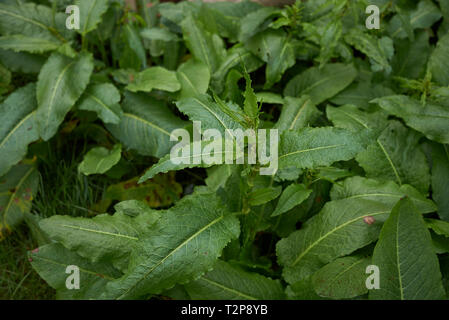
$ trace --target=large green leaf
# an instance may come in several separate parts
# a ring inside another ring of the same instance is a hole
[[[81,257],[75,253],[65,248],[60,244],[56,243],[52,243],[38,248],[29,253],[29,258],[34,269],[50,286],[57,290],[57,298],[62,299],[91,299],[96,298],[99,292],[103,291],[108,281],[120,277],[121,273],[115,269],[108,263],[93,263]],[[66,285],[67,278],[71,275],[66,272],[68,266],[77,266],[79,269],[79,282],[80,286],[79,289],[69,290]]]
[[[133,81],[127,85],[126,89],[132,92],[139,92],[137,91],[149,92],[155,89],[166,91],[173,92],[177,91],[181,89],[181,85],[177,78],[176,73],[159,66],[148,68],[141,72],[136,74],[134,81]]]
[[[76,59],[72,59],[57,53],[53,53],[42,68],[39,74],[37,85],[37,94],[38,108],[36,114],[36,120],[40,136],[47,141],[56,133],[59,126],[63,121],[65,116],[73,106],[85,89],[88,84],[93,68],[92,55],[87,53],[80,54]]]
[[[197,278],[213,267],[222,250],[230,240],[239,237],[239,223],[236,217],[228,213],[215,194],[194,194],[184,198],[172,208],[161,213],[161,217],[149,236],[140,240],[131,255],[128,271],[122,278],[110,282],[107,286],[107,292],[101,297],[109,299],[137,298],[147,294],[155,294],[172,287],[177,283],[184,283]]]
[[[258,34],[252,38],[246,43],[246,47],[254,54],[267,63],[266,72],[266,81],[264,88],[266,89],[271,87],[281,79],[282,75],[288,68],[293,66],[295,62],[295,58],[294,49],[289,38],[285,32],[281,30],[270,30]]]
[[[405,198],[400,200],[393,209],[389,218],[384,224],[377,244],[374,250],[372,264],[378,266],[380,271],[380,288],[371,290],[369,294],[370,299],[395,299],[406,300],[441,299],[445,296],[437,257],[432,246],[430,234],[420,213],[409,199]]]
[[[199,21],[194,19],[192,15],[188,15],[182,22],[181,24],[183,32],[183,36],[187,46],[196,60],[200,61],[207,65],[211,73],[211,74],[217,70],[223,59],[226,53],[223,40],[215,34],[209,33]]]
[[[405,121],[407,125],[418,131],[422,132],[429,139],[442,143],[449,143],[449,109],[444,106],[428,102],[424,106],[418,101],[410,97],[401,95],[395,95],[397,96],[392,96],[375,99],[374,102],[378,103],[381,107],[389,113],[401,118]]]
[[[77,170],[85,175],[96,174],[102,174],[106,172],[119,162],[121,157],[121,152],[122,148],[120,144],[116,144],[111,151],[103,147],[95,147],[90,150],[86,154],[83,159],[83,160],[79,165]]]
[[[444,220],[449,221],[449,197],[447,196],[449,188],[449,145],[432,145],[432,175],[431,179],[432,187],[432,196],[437,204],[438,208],[438,214],[440,218]]]
[[[88,87],[78,102],[78,109],[96,112],[101,120],[105,123],[117,124],[120,122],[123,112],[120,106],[120,93],[114,85],[110,83],[103,83],[101,84],[94,84]]]
[[[400,185],[405,184],[410,184],[422,192],[427,193],[430,182],[429,168],[424,154],[419,148],[419,143],[420,135],[416,132],[410,130],[397,121],[390,121],[390,123],[383,131],[374,143],[368,146],[366,150],[357,155],[356,160],[365,171],[368,177],[384,181],[388,180],[392,180]]]
[[[98,215],[93,218],[88,218],[65,216],[53,216],[49,218],[41,220],[39,224],[42,230],[54,240],[62,244],[67,248],[74,251],[78,254],[94,263],[99,262],[106,262],[111,263],[117,268],[121,270],[125,270],[128,263],[128,256],[139,240],[148,232],[159,217],[158,213],[148,208],[145,204],[133,201],[128,201],[121,204],[126,210],[118,210],[114,215],[104,214]],[[139,213],[134,217],[132,213],[132,208]]]
[[[136,149],[140,154],[161,157],[169,152],[174,143],[170,141],[170,135],[173,130],[186,127],[187,123],[174,116],[162,102],[144,94],[136,94],[125,91],[125,97],[122,106],[124,112],[121,120],[118,125],[108,124],[107,127],[117,139],[118,138],[126,148]]]
[[[0,117],[2,120],[2,124],[0,127],[0,156],[0,176],[6,173],[14,165],[18,162],[26,155],[28,144],[35,141],[39,138],[37,127],[35,123],[36,103],[35,84],[28,84],[28,85],[13,92],[0,106]]]
[[[310,126],[321,114],[321,113],[316,107],[309,96],[306,95],[299,98],[289,97],[285,97],[284,103],[278,122],[273,126],[281,132],[287,130],[294,130]]]
[[[356,297],[368,293],[365,282],[368,275],[365,272],[366,268],[371,262],[371,257],[360,254],[337,259],[323,267],[312,276],[312,285],[319,296],[336,299],[347,299]]]
[[[323,127],[319,128],[304,128],[293,131],[285,131],[281,137],[279,152],[279,169],[290,167],[303,168],[312,168],[320,166],[328,166],[337,161],[349,160],[366,147],[367,139],[367,132],[362,131],[359,135],[355,135],[350,131],[343,129],[331,127]]]
[[[332,97],[345,88],[356,78],[357,72],[353,65],[346,65],[338,63],[333,64],[326,64],[323,68],[313,67],[292,78],[287,84],[284,91],[285,96],[299,97],[299,96],[307,94],[311,97],[313,103],[318,104]]]
[[[22,52],[22,51],[34,53],[43,53],[43,52],[56,50],[61,44],[57,42],[48,40],[44,38],[39,38],[29,37],[21,35],[14,35],[10,36],[6,36],[0,37],[0,48],[5,49],[12,50],[16,52]]]
[[[76,0],[75,3],[79,8],[80,18],[80,27],[77,31],[84,36],[89,32],[95,29],[100,22],[102,15],[106,12],[108,8],[109,2],[108,0]]]
[[[284,267],[283,272],[284,278],[290,285],[309,276],[329,262],[337,258],[351,253],[356,250],[365,246],[376,240],[379,234],[382,224],[390,213],[391,207],[380,202],[363,199],[344,199],[327,202],[321,211],[306,222],[300,230],[293,232],[290,236],[279,241],[276,248],[279,263]],[[364,222],[367,217],[373,218],[376,222],[372,223]]]
[[[185,288],[192,299],[203,300],[275,300],[284,298],[284,294],[282,286],[278,280],[273,280],[257,273],[253,273],[245,271],[240,268],[220,260],[214,265],[213,270],[207,273],[200,278],[185,285]]]
[[[393,206],[401,197],[408,196],[421,213],[428,213],[436,211],[437,207],[433,201],[427,198],[417,190],[410,185],[404,184],[400,186],[392,181],[380,181],[357,176],[345,179],[343,182],[333,185],[330,194],[331,200],[348,199],[360,198],[382,202],[382,203]]]
[[[22,221],[25,213],[30,211],[32,201],[37,191],[39,176],[37,171],[34,165],[20,164],[15,166],[5,175],[0,178],[0,240],[5,237],[8,233]]]

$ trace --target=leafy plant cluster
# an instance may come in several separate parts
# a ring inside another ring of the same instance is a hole
[[[266,7],[248,1],[207,3],[197,2],[163,3],[146,0],[138,1],[138,11],[131,11],[120,0],[74,0],[80,11],[80,29],[66,29],[68,0],[38,1],[4,0],[0,2],[0,100],[0,237],[6,237],[24,219],[41,246],[28,254],[33,268],[64,299],[145,299],[152,298],[197,299],[437,299],[447,298],[449,265],[449,3],[444,0],[330,0],[300,1],[284,8]],[[272,176],[259,175],[261,164],[175,164],[170,161],[170,131],[181,128],[191,130],[193,121],[201,121],[204,130],[277,128],[279,132],[279,170]],[[86,181],[109,180],[100,200],[82,217],[71,216],[71,208],[47,218],[29,212],[33,202],[49,181],[40,179],[39,170],[48,159],[45,149],[50,140],[84,147],[77,174]],[[380,30],[368,30],[365,26],[367,4],[377,4],[381,13]],[[68,290],[66,283],[68,265],[77,265],[81,273],[80,290]],[[380,289],[368,289],[366,267],[375,264],[380,269]]]

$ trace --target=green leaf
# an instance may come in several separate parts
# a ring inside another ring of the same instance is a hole
[[[388,124],[387,119],[388,115],[386,112],[380,111],[370,113],[362,111],[353,105],[344,105],[337,107],[333,107],[329,105],[326,108],[326,114],[328,119],[337,127],[344,128],[356,132],[363,130],[370,129],[377,133],[378,132],[383,130]]]
[[[115,37],[111,38],[111,47],[113,56],[118,62],[120,68],[124,69],[128,69],[141,70],[142,67],[146,69],[147,61],[145,49],[143,45],[142,40],[138,32],[137,27],[130,23],[128,23],[121,26],[120,33],[119,35],[115,35]]]
[[[136,92],[141,91],[146,92],[150,92],[155,89],[166,91],[173,92],[177,91],[181,89],[181,85],[176,76],[176,72],[168,70],[162,67],[157,66],[148,68],[141,72],[135,75],[135,80],[127,85],[126,89],[132,92]]]
[[[409,12],[410,26],[412,30],[424,28],[429,28],[443,16],[437,6],[430,0],[423,0],[419,1],[418,5],[415,10]],[[407,34],[404,27],[402,22],[398,15],[392,18],[388,27],[388,30],[392,37],[405,38]]]
[[[312,284],[317,294],[322,297],[326,297],[334,299],[349,299],[366,294],[368,290],[365,283],[367,276],[365,272],[367,266],[371,264],[371,257],[367,257],[361,254],[357,255],[349,256],[337,259],[323,267],[312,276]]]
[[[418,142],[421,136],[416,132],[409,130],[399,122],[394,120],[383,130],[381,134],[373,144],[369,145],[366,150],[357,155],[356,159],[359,164],[365,171],[368,177],[384,181],[391,180],[395,181],[399,185],[406,184],[410,184],[422,192],[427,193],[430,182],[429,168],[424,154],[419,148]]]
[[[219,66],[212,76],[212,86],[219,94],[223,91],[225,79],[231,69],[238,67],[244,66],[247,72],[252,72],[259,68],[262,64],[264,63],[248,50],[241,44],[237,44],[227,51],[226,55],[223,59]]]
[[[187,123],[174,116],[162,102],[144,94],[137,94],[125,92],[124,99],[122,106],[124,112],[121,120],[118,125],[110,124],[106,126],[116,138],[120,140],[125,147],[137,150],[140,154],[154,156],[160,158],[169,152],[174,143],[170,141],[170,135],[173,130],[186,127]]]
[[[308,198],[312,192],[312,190],[306,188],[304,184],[291,184],[284,189],[279,200],[275,209],[271,215],[271,217],[277,216],[290,210],[296,206],[300,204]]]
[[[287,84],[284,91],[284,96],[298,97],[307,94],[311,97],[313,103],[318,104],[332,97],[345,88],[356,78],[357,72],[354,66],[337,63],[335,64],[327,64],[321,70],[317,67],[313,67],[292,78]]]
[[[246,43],[246,47],[254,54],[267,63],[266,72],[266,82],[263,89],[271,88],[276,83],[280,81],[283,73],[289,68],[293,66],[295,62],[295,58],[294,49],[289,38],[285,32],[281,30],[270,30],[258,34],[252,38]]]
[[[431,229],[437,234],[443,236],[447,238],[449,237],[449,222],[443,221],[443,220],[427,218],[423,220],[425,221],[427,227]]]
[[[230,240],[237,238],[239,234],[239,222],[237,218],[229,214],[216,195],[212,194],[194,194],[184,198],[172,208],[161,213],[161,217],[149,236],[139,241],[137,246],[132,252],[128,271],[122,278],[108,283],[106,292],[102,298],[110,299],[137,298],[147,294],[156,294],[172,287],[177,283],[184,283],[197,278],[213,267],[222,250]]]
[[[433,249],[430,235],[419,212],[409,199],[405,198],[399,201],[392,211],[390,216],[384,224],[377,244],[373,252],[372,264],[378,266],[380,271],[380,288],[369,292],[370,299],[421,300],[427,300],[442,299],[445,295],[441,280],[441,275],[437,257]]]
[[[120,106],[120,93],[114,85],[110,83],[103,83],[101,84],[95,84],[88,87],[78,102],[78,109],[96,112],[100,119],[105,123],[117,124],[120,122],[123,112]]]
[[[27,164],[20,164],[15,166],[5,175],[0,178],[0,241],[15,227],[23,220],[24,214],[30,211],[31,207],[32,201],[37,192],[39,176],[35,166]]]
[[[61,44],[57,42],[51,41],[43,38],[39,38],[29,37],[21,35],[14,35],[10,36],[6,36],[0,37],[0,48],[3,49],[12,50],[15,52],[20,52],[24,51],[32,53],[43,53],[43,52],[56,50]]]
[[[377,97],[381,97],[394,94],[393,90],[380,84],[374,84],[369,81],[364,81],[362,82],[354,83],[338,94],[333,98],[330,101],[335,104],[342,105],[347,104],[351,104],[365,110],[369,110],[371,108],[370,101]]]
[[[351,253],[356,250],[365,246],[376,240],[379,234],[382,223],[390,213],[391,207],[380,202],[363,199],[344,199],[327,202],[321,211],[306,222],[300,230],[293,232],[290,236],[279,241],[276,247],[278,261],[283,267],[283,277],[288,283],[292,284],[309,276],[334,259]],[[376,221],[370,224],[365,222],[366,217],[372,217]]]
[[[75,3],[79,8],[80,15],[79,20],[80,18],[80,28],[76,31],[83,36],[97,28],[97,25],[101,22],[102,16],[107,10],[109,5],[109,0],[76,0]]]
[[[195,59],[202,62],[207,65],[211,73],[214,73],[218,68],[226,54],[223,40],[218,35],[209,33],[200,23],[199,21],[194,19],[191,14],[189,15],[182,21],[181,25],[185,42],[190,51]]]
[[[13,92],[0,106],[0,117],[2,120],[2,124],[0,128],[0,154],[3,154],[0,158],[0,176],[8,172],[11,167],[16,164],[26,155],[28,144],[37,140],[39,136],[35,122],[36,105],[35,84],[28,84],[28,85]]]
[[[246,81],[246,85],[245,90],[243,94],[244,98],[244,107],[243,107],[245,114],[251,118],[252,119],[256,119],[258,116],[259,111],[259,107],[257,102],[257,98],[251,85],[252,83],[251,79],[249,75],[245,69],[244,76]]]
[[[59,126],[63,121],[66,115],[81,95],[88,84],[93,67],[92,55],[86,53],[80,54],[78,58],[72,59],[57,53],[53,53],[42,68],[39,74],[37,85],[37,94],[38,108],[36,114],[36,120],[38,127],[40,137],[47,141],[56,133]]]
[[[285,101],[284,100],[280,94],[277,94],[272,92],[266,91],[268,92],[258,92],[254,94],[256,94],[257,102],[272,104],[284,104]]]
[[[240,25],[240,29],[239,38],[240,42],[244,43],[251,37],[259,32],[260,32],[267,28],[268,26],[267,20],[274,17],[279,14],[279,9],[272,7],[262,7],[246,15],[242,20]]]
[[[330,21],[320,32],[320,44],[321,48],[319,57],[317,59],[321,66],[323,66],[331,59],[334,54],[335,49],[338,45],[342,34],[342,23],[340,17],[336,17],[336,18]]]
[[[438,83],[443,86],[449,86],[449,74],[444,70],[448,70],[449,66],[449,33],[439,39],[437,45],[435,49],[432,53],[429,59],[429,69],[432,74],[433,79]]]
[[[367,133],[362,131],[360,135],[355,135],[350,131],[343,129],[331,127],[323,127],[319,128],[304,128],[293,131],[285,131],[281,137],[279,152],[279,169],[290,167],[301,168],[313,168],[319,166],[328,166],[337,161],[348,160],[352,159],[355,155],[363,150],[366,146],[366,139]]]
[[[57,290],[57,298],[62,299],[92,299],[96,298],[99,292],[103,291],[108,281],[121,276],[120,272],[115,269],[108,263],[92,263],[73,252],[66,249],[61,245],[57,243],[53,243],[38,248],[28,254],[32,266],[37,273],[53,288]],[[67,267],[75,265],[79,268],[80,282],[80,288],[76,290],[71,290],[67,289],[66,282],[70,274],[66,273]]]
[[[365,32],[362,32],[360,29],[354,28],[345,36],[345,41],[366,55],[370,60],[372,70],[376,72],[384,70],[386,73],[390,73],[392,69],[389,62],[392,58],[394,53],[393,42],[389,37],[383,37],[378,39]]]
[[[16,72],[21,72],[27,74],[31,74],[38,73],[45,62],[46,58],[40,55],[36,54],[32,54],[24,52],[14,52],[11,50],[6,50],[0,49],[0,61],[3,65],[7,65],[9,70]]]
[[[432,170],[431,182],[432,186],[432,196],[438,207],[437,211],[440,218],[444,220],[449,221],[449,198],[447,195],[449,188],[449,149],[448,145],[433,145],[432,148],[432,163],[433,161]]]
[[[392,63],[393,73],[398,76],[414,79],[419,78],[424,71],[428,57],[430,53],[429,38],[427,31],[422,31],[417,34],[415,39],[413,42],[406,40],[396,40],[395,43],[396,54],[393,58]]]
[[[404,184],[400,186],[392,181],[380,181],[357,176],[345,179],[344,181],[338,184],[334,184],[330,193],[331,200],[348,199],[358,198],[376,201],[392,206],[394,206],[400,198],[407,196],[418,209],[421,213],[430,213],[436,211],[436,206],[432,200],[428,199],[417,190],[410,185]]]
[[[65,21],[67,17],[65,13],[58,13],[54,14],[56,25],[54,29],[53,24],[53,16],[51,8],[41,5],[37,5],[33,3],[20,3],[20,5],[9,5],[1,3],[0,6],[0,32],[4,35],[15,35],[19,33],[28,37],[44,39],[60,43],[72,37],[71,30],[66,29]]]
[[[178,99],[180,100],[185,98],[192,97],[196,96],[200,94],[205,94],[208,90],[210,78],[210,73],[208,67],[203,63],[195,61],[192,58],[185,63],[181,64],[178,68],[177,73],[177,77],[181,85],[181,90]]]
[[[223,135],[227,129],[243,129],[243,127],[221,109],[219,105],[211,100],[211,98],[207,95],[200,95],[177,101],[176,104],[179,110],[188,116],[191,121],[201,121],[201,130],[212,129],[219,130]],[[226,105],[231,111],[236,112],[241,111],[239,107],[234,104],[227,103]]]
[[[113,215],[105,214],[101,214],[91,218],[87,218],[56,215],[46,219],[41,220],[39,224],[42,230],[53,239],[93,263],[102,262],[112,263],[118,270],[126,270],[129,255],[139,240],[149,231],[160,216],[157,212],[150,209],[144,204],[132,201],[127,201],[121,204],[123,205],[129,202],[127,210],[119,210]],[[138,210],[139,214],[135,217],[128,212],[132,209]]]
[[[171,154],[168,154],[160,159],[159,162],[150,167],[138,181],[140,183],[152,178],[159,173],[166,173],[170,171],[196,167],[207,168],[217,164],[212,161],[204,161],[205,157],[211,156],[211,152],[210,148],[212,145],[219,144],[222,146],[221,156],[220,157],[221,161],[220,164],[224,162],[231,153],[233,162],[236,156],[236,152],[241,150],[237,145],[235,146],[236,150],[226,150],[225,139],[218,141],[213,140],[202,142],[199,149],[199,154],[196,150],[195,142],[185,145],[180,150],[187,148],[188,152],[188,156],[179,156],[179,153],[176,157],[180,160],[179,163],[173,160]]]
[[[316,107],[309,96],[305,95],[299,98],[289,97],[285,97],[284,101],[285,101],[278,121],[275,125],[274,128],[279,130],[281,134],[284,130],[294,130],[310,126],[321,114],[321,113]]]
[[[207,273],[200,278],[185,285],[185,288],[192,299],[199,300],[277,300],[285,298],[282,286],[278,280],[273,280],[257,273],[248,272],[238,267],[224,261],[218,260],[214,266],[213,270]]]
[[[255,190],[248,194],[248,202],[250,206],[256,206],[261,205],[275,199],[280,195],[282,191],[282,187],[280,186],[276,186],[278,187],[274,187],[260,188]]]
[[[140,33],[141,36],[146,39],[153,40],[157,40],[169,42],[170,41],[178,41],[180,40],[176,34],[171,32],[167,29],[159,28],[144,28]]]
[[[289,300],[325,300],[325,298],[319,296],[315,291],[312,285],[312,277],[310,276],[306,278],[288,286],[287,285],[286,292]]]
[[[392,96],[375,99],[373,102],[377,103],[385,110],[389,113],[403,119],[407,125],[418,131],[422,132],[428,139],[443,143],[449,143],[449,110],[445,106],[428,102],[423,106],[420,102],[407,96],[399,95]]]
[[[84,156],[83,160],[79,165],[77,170],[85,175],[98,174],[102,174],[106,172],[118,163],[121,157],[121,144],[116,144],[111,151],[103,147],[97,147],[93,148]]]

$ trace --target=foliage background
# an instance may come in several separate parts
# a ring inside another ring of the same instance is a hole
[[[449,217],[448,189],[449,173],[449,6],[447,1],[370,0],[381,9],[381,30],[368,30],[365,26],[367,1],[323,0],[298,2],[286,7],[264,7],[254,3],[162,3],[146,0],[137,1],[134,11],[118,0],[76,0],[81,9],[81,30],[66,30],[64,9],[71,1],[38,1],[0,0],[0,10],[0,218],[0,299],[102,298],[333,299],[439,299],[447,297]],[[259,176],[260,164],[227,166],[172,166],[165,156],[173,145],[164,133],[176,128],[189,128],[195,119],[212,128],[277,128],[281,132],[279,172],[273,177]],[[66,291],[64,267],[70,260],[85,267],[83,291]],[[370,264],[380,265],[382,289],[367,293],[365,267]],[[72,231],[61,229],[60,225],[71,225]],[[148,269],[157,274],[147,278]]]

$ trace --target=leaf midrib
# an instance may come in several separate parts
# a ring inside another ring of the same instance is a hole
[[[344,146],[344,144],[340,144],[338,145],[334,145],[317,147],[308,149],[299,150],[282,155],[278,158],[280,159],[284,157],[290,156],[296,154],[307,152],[315,151],[319,150],[335,148],[337,147]]]
[[[350,220],[344,223],[329,231],[325,234],[321,236],[303,251],[295,260],[291,265],[291,267],[295,266],[310,250],[323,240],[333,233],[347,226],[348,225],[353,223],[368,216],[372,216],[371,217],[383,214],[389,213],[391,211],[380,211],[382,212],[378,212],[366,214],[363,215]]]
[[[60,226],[64,228],[68,228],[77,230],[100,234],[115,237],[120,237],[135,241],[139,240],[139,238],[123,234],[104,231],[96,229],[92,229],[86,228],[79,226],[63,224],[60,224]]]
[[[232,288],[230,288],[220,283],[214,281],[203,276],[201,279],[202,280],[207,282],[226,291],[228,291],[232,293],[247,299],[250,300],[259,300],[256,298],[251,296],[236,290]]]
[[[205,226],[203,227],[185,240],[180,244],[169,252],[166,256],[157,263],[147,272],[141,277],[129,288],[122,294],[116,299],[120,299],[124,297],[142,281],[148,277],[154,270],[162,264],[170,257],[183,247],[193,239],[206,230],[223,219],[224,217],[222,214],[221,216],[215,219]]]
[[[171,134],[162,128],[156,125],[145,119],[130,113],[124,113],[123,115],[136,120],[144,123],[156,129],[169,136]]]
[[[3,225],[7,226],[6,225],[6,216],[8,215],[9,209],[12,203],[14,198],[24,182],[28,177],[28,176],[36,169],[32,166],[19,181],[17,185],[16,186],[15,191],[12,193],[4,212],[3,217]]]
[[[0,149],[1,149],[8,139],[24,124],[29,118],[35,114],[36,110],[33,110],[32,112],[27,115],[16,125],[14,127],[5,137],[1,142],[0,145]]]

